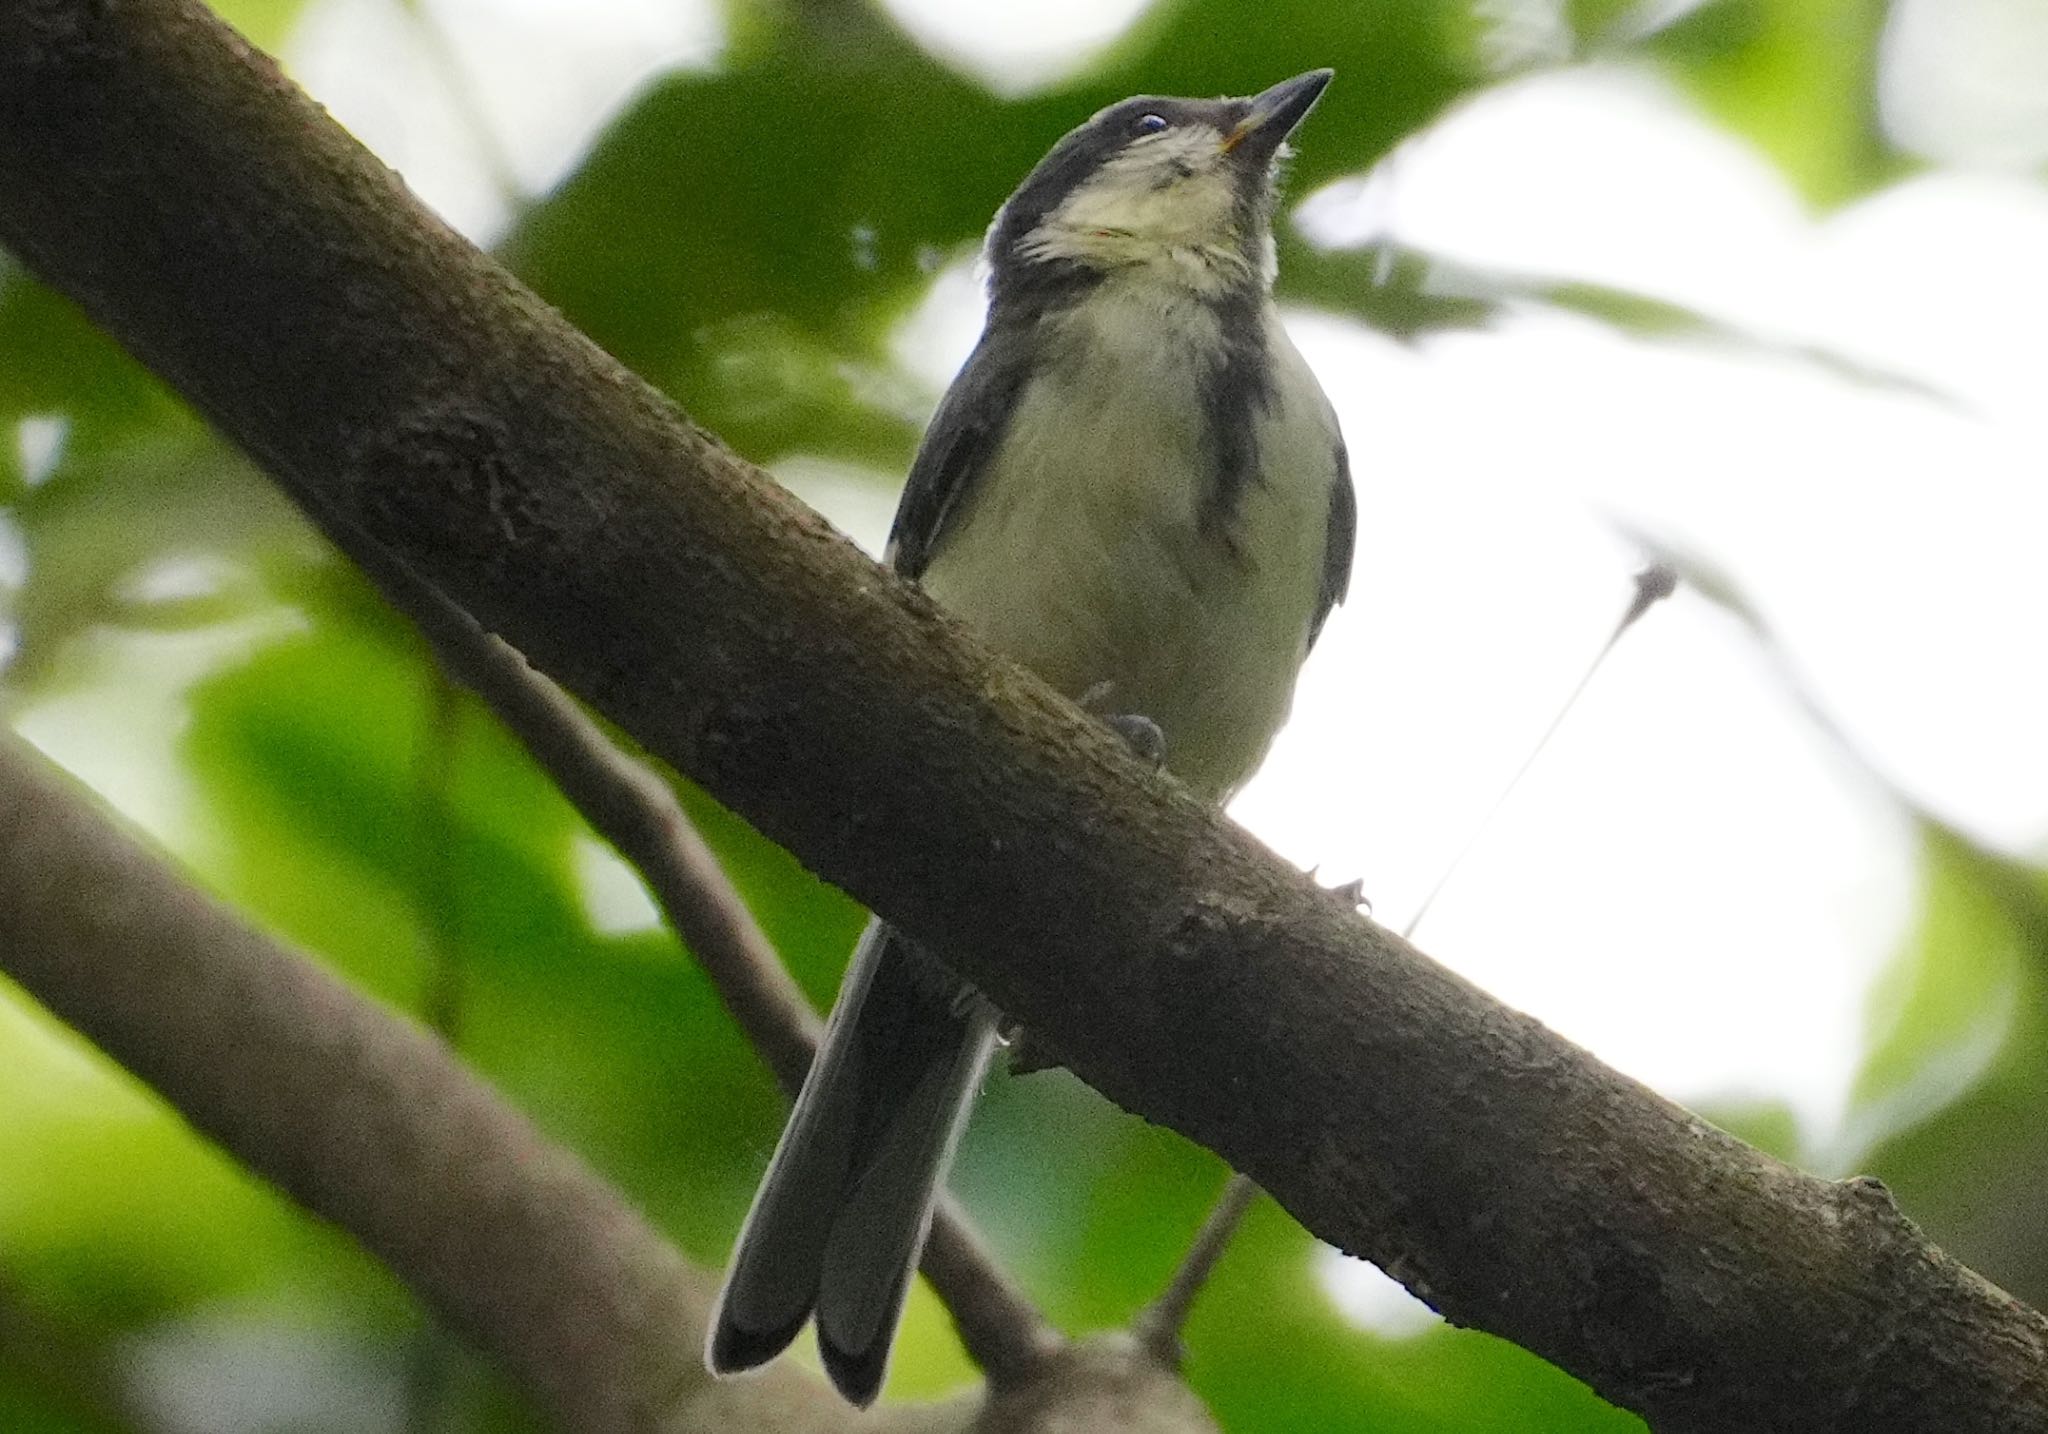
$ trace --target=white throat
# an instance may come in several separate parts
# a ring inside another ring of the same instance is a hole
[[[1270,254],[1245,255],[1239,231],[1237,183],[1213,129],[1198,127],[1167,132],[1132,144],[1079,185],[1022,238],[1020,256],[1029,262],[1063,258],[1105,270],[1150,271],[1161,279],[1205,294],[1243,285],[1253,277],[1270,277]]]

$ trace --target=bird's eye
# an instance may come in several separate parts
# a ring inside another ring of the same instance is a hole
[[[1161,132],[1169,128],[1169,123],[1163,116],[1148,112],[1136,121],[1135,128],[1140,134],[1149,134]]]

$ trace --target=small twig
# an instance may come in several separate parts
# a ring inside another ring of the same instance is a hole
[[[1065,1346],[1062,1338],[1004,1272],[976,1228],[950,1194],[942,1191],[919,1267],[948,1310],[964,1351],[982,1372],[990,1388],[997,1392],[1022,1385],[1041,1370],[1046,1359]]]
[[[1400,934],[1410,940],[1439,897],[1484,837],[1503,808],[1538,761],[1621,639],[1644,614],[1675,591],[1678,579],[1676,570],[1667,562],[1655,561],[1636,573],[1631,600],[1607,638],[1516,771],[1470,831],[1411,916]]]
[[[1133,1332],[1167,1367],[1178,1368],[1182,1358],[1180,1334],[1200,1292],[1259,1190],[1248,1176],[1233,1174],[1162,1295],[1133,1321]],[[1411,917],[1401,935],[1411,939],[1418,925],[1549,743],[1622,637],[1656,604],[1674,594],[1679,578],[1674,565],[1659,559],[1636,573],[1630,602],[1607,639],[1519,768],[1469,835]]]
[[[1163,1366],[1177,1370],[1185,1359],[1180,1337],[1193,1306],[1260,1189],[1250,1177],[1233,1172],[1166,1288],[1132,1323],[1132,1332]]]
[[[676,933],[703,967],[733,1017],[791,1097],[802,1085],[823,1026],[670,788],[653,771],[621,750],[579,705],[391,553],[336,519],[337,527],[351,534],[347,553],[392,604],[413,620],[451,675],[479,695],[529,751],[586,820],[642,874]],[[1055,1331],[995,1261],[951,1198],[942,1196],[920,1267],[951,1314],[963,1346],[993,1384],[1017,1381],[1059,1342]]]

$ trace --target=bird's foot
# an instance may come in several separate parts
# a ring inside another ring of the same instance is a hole
[[[1359,878],[1339,885],[1323,888],[1350,908],[1362,910],[1369,916],[1373,908],[1370,898],[1365,895],[1363,878]],[[1311,869],[1309,875],[1313,880],[1318,874],[1318,869]]]
[[[1106,724],[1123,738],[1128,748],[1141,760],[1156,768],[1164,766],[1166,751],[1166,741],[1163,731],[1155,721],[1140,714],[1116,714],[1105,711],[1115,692],[1115,682],[1105,680],[1090,686],[1077,698],[1077,705],[1090,714],[1099,715]]]
[[[1117,714],[1104,717],[1107,725],[1121,737],[1135,756],[1155,769],[1163,767],[1166,759],[1166,737],[1159,725],[1147,717],[1137,714]]]

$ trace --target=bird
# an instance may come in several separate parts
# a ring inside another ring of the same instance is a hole
[[[1289,710],[1298,670],[1348,584],[1357,517],[1346,449],[1332,405],[1283,326],[1271,293],[1276,267],[1272,225],[1286,143],[1333,77],[1319,68],[1245,98],[1133,97],[1107,107],[1059,140],[996,213],[983,246],[989,305],[982,337],[940,403],[915,456],[884,558],[989,644],[1114,725],[1196,795],[1220,805],[1253,773]],[[814,1319],[822,1366],[845,1399],[865,1407],[875,1399],[944,1175],[999,1037],[1002,1016],[932,953],[875,919],[858,943],[820,1048],[743,1226],[711,1321],[706,1360],[715,1374],[736,1374],[773,1360]]]

